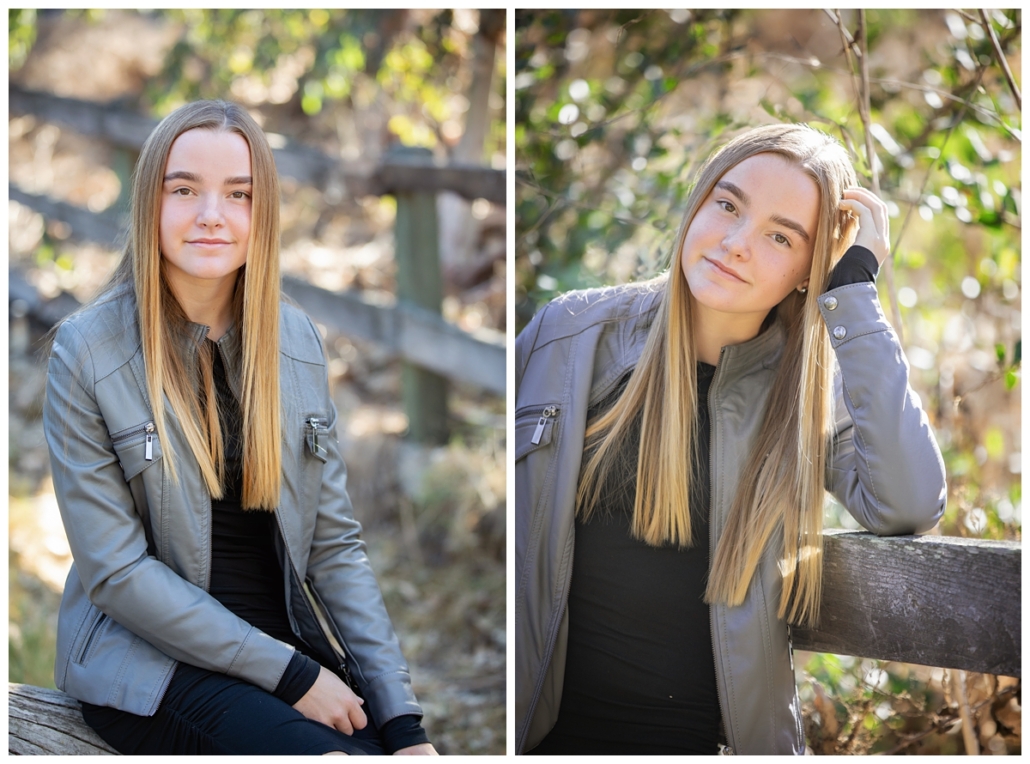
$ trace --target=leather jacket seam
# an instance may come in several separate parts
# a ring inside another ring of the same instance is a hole
[[[233,658],[226,670],[226,674],[231,676],[232,671],[237,662],[251,638],[255,629],[252,626],[245,636]]]

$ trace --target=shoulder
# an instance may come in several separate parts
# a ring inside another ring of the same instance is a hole
[[[637,324],[646,325],[650,324],[664,294],[667,279],[663,276],[649,281],[569,292],[554,299],[543,308],[534,319],[535,346],[571,337],[595,329],[631,328]]]
[[[92,366],[95,379],[101,379],[123,365],[140,349],[140,339],[134,289],[130,284],[120,284],[69,316],[60,324],[54,336],[54,347],[70,351],[84,362],[88,359]]]
[[[284,300],[280,304],[280,350],[281,354],[296,361],[324,366],[326,362],[321,336],[312,320],[298,307]]]

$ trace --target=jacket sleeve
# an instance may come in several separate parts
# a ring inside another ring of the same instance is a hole
[[[874,283],[861,283],[836,288],[819,297],[819,305],[840,370],[835,387],[835,436],[827,468],[827,487],[863,527],[879,535],[898,535],[930,530],[945,510],[946,486],[943,460],[919,398],[909,386],[908,367],[900,342],[881,310]]]
[[[549,303],[541,308],[517,336],[515,346],[515,395],[516,405],[518,405],[518,393],[522,379],[536,343],[539,333],[551,304]]]
[[[352,505],[346,490],[347,473],[340,451],[337,436],[337,411],[329,393],[326,379],[325,396],[330,417],[326,462],[324,466],[315,528],[306,573],[315,592],[332,619],[374,712],[376,724],[381,725],[398,716],[409,714],[421,717],[423,713],[412,691],[409,671],[367,556],[360,525],[353,515]],[[317,341],[321,344],[317,330],[311,326]]]
[[[49,363],[43,418],[50,454],[55,492],[78,574],[89,600],[105,614],[173,659],[248,681],[273,692],[295,649],[269,636],[239,618],[201,588],[190,583],[149,553],[145,528],[124,475],[95,392],[98,384],[89,345],[72,323],[65,323],[56,334]]]

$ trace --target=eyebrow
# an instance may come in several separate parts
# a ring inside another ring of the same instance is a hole
[[[812,241],[806,230],[798,223],[788,218],[778,215],[771,216],[772,221],[796,232],[807,242]],[[716,183],[716,188],[721,188],[736,196],[746,206],[750,206],[751,200],[749,195],[733,183],[725,180],[721,180]]]
[[[196,183],[201,183],[201,177],[194,173],[186,171],[174,171],[164,176],[164,182],[180,179]],[[238,185],[252,185],[253,181],[251,176],[234,176],[226,179],[224,184],[229,186]]]

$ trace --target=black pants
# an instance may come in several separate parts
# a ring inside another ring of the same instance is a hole
[[[298,711],[269,693],[247,682],[180,663],[156,714],[148,718],[111,708],[82,703],[84,720],[109,744],[123,754],[249,754],[253,755],[296,754],[320,755],[331,751],[377,755],[385,753],[377,730],[367,712],[368,725],[351,736],[305,717]]]

